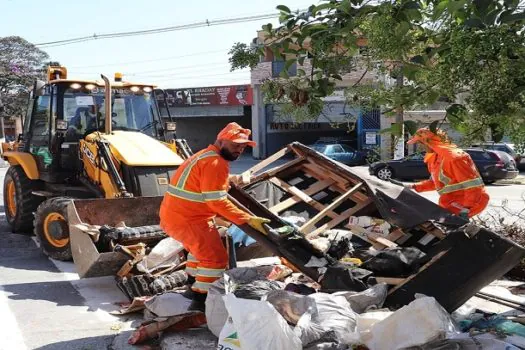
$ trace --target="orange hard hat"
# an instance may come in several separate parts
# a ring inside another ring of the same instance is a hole
[[[238,124],[234,122],[230,122],[225,128],[221,130],[217,136],[217,140],[227,140],[231,141],[235,143],[243,144],[247,144],[248,146],[255,147],[257,142],[249,139],[250,133],[251,135],[251,130],[243,128]]]
[[[436,130],[436,133],[432,132],[429,128],[420,128],[412,137],[411,139],[407,141],[407,144],[414,144],[420,142],[427,144],[438,143],[449,143],[448,137],[445,132],[439,129]]]

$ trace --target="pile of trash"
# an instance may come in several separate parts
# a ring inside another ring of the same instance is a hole
[[[198,327],[206,327],[217,337],[218,349],[262,349],[303,349],[314,350],[369,349],[373,350],[392,349],[518,349],[516,339],[525,335],[525,326],[515,319],[509,320],[501,315],[476,313],[475,307],[467,310],[461,308],[451,316],[433,297],[417,295],[413,302],[395,311],[384,307],[389,287],[383,282],[362,291],[348,291],[332,293],[322,292],[320,284],[286,266],[285,262],[275,256],[239,262],[240,267],[227,270],[221,278],[212,284],[207,297],[205,314],[187,310],[191,301],[181,294],[184,288],[176,288],[149,296],[134,297],[133,301],[114,314],[126,314],[132,312],[143,312],[144,321],[129,339],[129,344],[140,344],[167,332],[177,332]],[[178,243],[174,241],[162,244],[166,247]],[[507,340],[504,335],[518,335]]]

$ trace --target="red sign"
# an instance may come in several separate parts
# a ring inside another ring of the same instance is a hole
[[[253,92],[251,86],[247,85],[235,85],[233,86],[205,87],[197,88],[171,89],[165,90],[166,94],[166,101],[169,107],[205,106],[229,106],[252,105],[253,101]]]

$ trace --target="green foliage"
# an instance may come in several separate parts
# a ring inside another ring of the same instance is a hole
[[[296,63],[302,65],[309,60],[313,70],[298,70],[299,74],[295,78],[284,75],[271,86],[273,97],[297,107],[317,105],[323,97],[332,94],[336,83],[346,74],[365,68],[380,79],[372,83],[359,80],[345,91],[348,103],[365,109],[381,107],[384,113],[392,115],[399,111],[428,106],[438,101],[450,101],[446,117],[453,127],[464,133],[466,138],[481,139],[490,131],[496,139],[508,134],[517,144],[525,141],[525,13],[522,0],[400,0],[372,2],[363,0],[325,0],[317,5],[312,5],[306,13],[293,13],[285,6],[277,7],[281,12],[281,25],[276,28],[264,26],[269,35],[264,47],[273,51],[276,58],[286,54],[286,66]],[[366,56],[360,53],[363,38],[366,42]],[[405,128],[412,133],[414,125],[404,123]],[[315,108],[306,108],[311,118]],[[232,69],[243,65],[237,64]]]
[[[255,49],[250,48],[249,46],[243,43],[237,43],[229,50],[229,62],[231,66],[231,71],[239,69],[249,68],[253,69],[259,61],[260,53]]]
[[[44,62],[48,57],[47,54],[22,38],[14,35],[9,37],[0,37],[0,97],[5,107],[5,112],[6,116],[21,116],[25,113],[29,91],[33,85],[36,79],[44,79],[47,66]]]

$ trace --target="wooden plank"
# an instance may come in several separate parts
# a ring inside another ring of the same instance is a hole
[[[397,244],[387,239],[376,233],[370,232],[363,228],[359,226],[349,224],[344,227],[348,228],[359,237],[363,239],[363,236],[370,240],[374,242],[374,246],[376,248],[382,249],[382,247],[397,247]],[[378,244],[377,247],[375,244]]]
[[[268,165],[281,158],[289,152],[289,149],[286,147],[262,161],[258,163],[251,168],[245,171],[245,173],[252,174],[253,174],[263,169],[268,166]]]
[[[391,241],[394,242],[396,241],[405,235],[405,234],[402,230],[398,228],[390,233],[386,238]]]
[[[351,195],[358,190],[364,183],[358,183],[352,188],[340,196],[322,210],[300,228],[300,231],[304,233],[309,232],[314,226],[318,222],[323,219],[325,215],[337,207]]]
[[[300,202],[302,200],[298,196],[294,196],[287,199],[277,204],[269,209],[273,213],[277,215],[284,210],[285,210]],[[332,180],[323,180],[315,183],[303,191],[307,196],[312,196],[331,186],[335,182]]]
[[[436,227],[431,223],[425,223],[418,226],[418,227],[427,233],[428,233],[434,236],[439,239],[444,239],[446,236],[440,229]]]
[[[293,186],[291,186],[285,182],[273,176],[269,181],[282,188],[293,195],[297,197],[304,202],[310,205],[316,209],[320,211],[324,210],[326,207],[309,196],[304,193],[304,192]],[[333,218],[337,217],[338,214],[330,210],[325,214],[328,216]]]
[[[357,204],[353,207],[346,210],[340,214],[340,215],[329,222],[316,229],[316,230],[308,234],[308,238],[314,238],[323,232],[327,230],[331,229],[350,217],[351,216],[371,203],[373,203],[371,199],[366,200],[368,201],[361,202]]]
[[[315,174],[322,179],[332,179],[344,189],[345,188],[349,185],[349,181],[320,167],[317,165],[310,162],[307,162],[301,166],[306,169],[306,170]]]
[[[405,278],[401,278],[383,277],[375,277],[376,281],[379,283],[385,283],[389,285],[399,285],[405,282]]]
[[[398,285],[392,289],[388,292],[389,295],[393,293],[407,283],[413,279],[421,272],[428,268],[431,265],[443,257],[448,251],[448,250],[439,253],[435,256],[428,262],[419,269],[418,272],[412,275],[405,279],[404,283]]]
[[[329,178],[334,180],[335,182],[334,186],[339,192],[343,193],[348,190],[349,186],[355,184],[356,182],[352,180],[348,180],[334,173],[331,173],[317,165],[308,162],[302,165],[302,167],[305,171],[313,173],[316,177],[321,179],[325,179]],[[352,195],[352,197],[357,202],[361,201],[365,201],[369,198],[367,195],[359,191]]]
[[[250,179],[250,183],[256,182],[270,178],[282,172],[291,170],[294,167],[305,161],[305,158],[299,157],[284,164],[280,166],[275,167]],[[250,175],[250,177],[252,173],[250,173],[251,169],[249,169],[240,175],[245,176]]]

